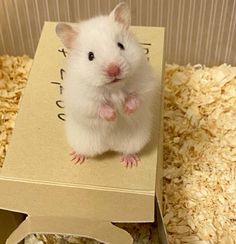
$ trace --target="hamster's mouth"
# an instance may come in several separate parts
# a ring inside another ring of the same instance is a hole
[[[109,83],[111,84],[116,83],[122,80],[123,79],[114,78],[116,79],[114,79]]]

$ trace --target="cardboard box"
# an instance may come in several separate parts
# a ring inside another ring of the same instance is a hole
[[[46,22],[42,33],[27,86],[21,104],[10,146],[3,167],[0,172],[0,208],[27,214],[27,218],[19,226],[8,239],[7,243],[17,243],[30,233],[52,233],[75,234],[86,236],[109,243],[132,243],[132,238],[127,232],[114,226],[110,222],[153,222],[155,217],[155,198],[160,205],[162,194],[162,119],[163,99],[162,84],[158,92],[155,107],[155,126],[152,140],[141,153],[141,162],[138,168],[128,170],[119,163],[119,155],[112,153],[108,153],[98,158],[90,159],[81,166],[77,166],[70,162],[69,153],[70,149],[67,144],[64,132],[64,117],[62,95],[63,78],[65,70],[66,51],[55,33],[55,23]],[[156,72],[158,82],[162,82],[163,61],[164,29],[153,27],[132,27],[132,31],[136,34]]]

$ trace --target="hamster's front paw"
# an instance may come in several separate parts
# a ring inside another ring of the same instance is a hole
[[[116,112],[112,106],[108,104],[104,103],[105,104],[102,104],[99,106],[98,113],[100,117],[108,121],[114,121],[116,118]]]
[[[138,96],[133,95],[129,95],[126,99],[124,105],[124,112],[129,115],[130,114],[135,112],[139,106],[140,102],[138,98],[136,97]]]
[[[71,161],[74,161],[76,165],[77,164],[80,163],[81,164],[85,161],[86,157],[84,155],[76,153],[77,152],[73,151],[69,154],[72,156]]]

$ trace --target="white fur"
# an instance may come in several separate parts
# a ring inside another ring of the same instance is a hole
[[[80,23],[77,28],[78,34],[69,58],[64,89],[64,95],[66,118],[65,126],[68,139],[70,146],[78,153],[88,156],[95,156],[109,150],[116,151],[125,154],[131,154],[139,152],[146,144],[150,139],[152,123],[152,114],[150,110],[151,105],[155,92],[156,83],[142,47],[138,43],[133,36],[122,24],[115,22],[111,16],[100,16]],[[111,102],[116,110],[117,116],[116,121],[106,121],[98,116],[98,106],[105,101]],[[133,114],[127,115],[123,112],[124,101],[128,94],[135,94],[141,102],[139,108]],[[120,65],[122,73],[118,76],[124,80],[110,85],[111,80],[104,71],[109,63],[115,63]],[[88,61],[88,53],[93,52],[96,58],[92,61]],[[117,42],[121,42],[124,46],[126,50],[122,50],[117,46]]]

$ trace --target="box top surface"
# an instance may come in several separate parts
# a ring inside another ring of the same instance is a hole
[[[120,164],[120,155],[113,153],[107,153],[97,158],[89,159],[82,165],[74,165],[70,160],[69,154],[70,150],[65,137],[64,130],[64,121],[60,119],[63,115],[61,88],[63,85],[63,77],[66,58],[63,52],[63,47],[55,32],[55,27],[56,23],[46,22],[44,26],[33,64],[29,79],[21,104],[21,108],[17,118],[16,124],[8,152],[0,176],[26,181],[39,182],[53,184],[67,184],[76,187],[104,189],[141,193],[139,194],[155,195],[155,188],[157,157],[158,147],[157,149],[158,125],[161,119],[157,116],[153,133],[153,139],[140,154],[141,161],[137,168],[127,169]],[[131,27],[136,36],[145,49],[152,65],[154,66],[158,82],[162,80],[164,28],[150,27]],[[154,104],[157,108],[159,104]]]

